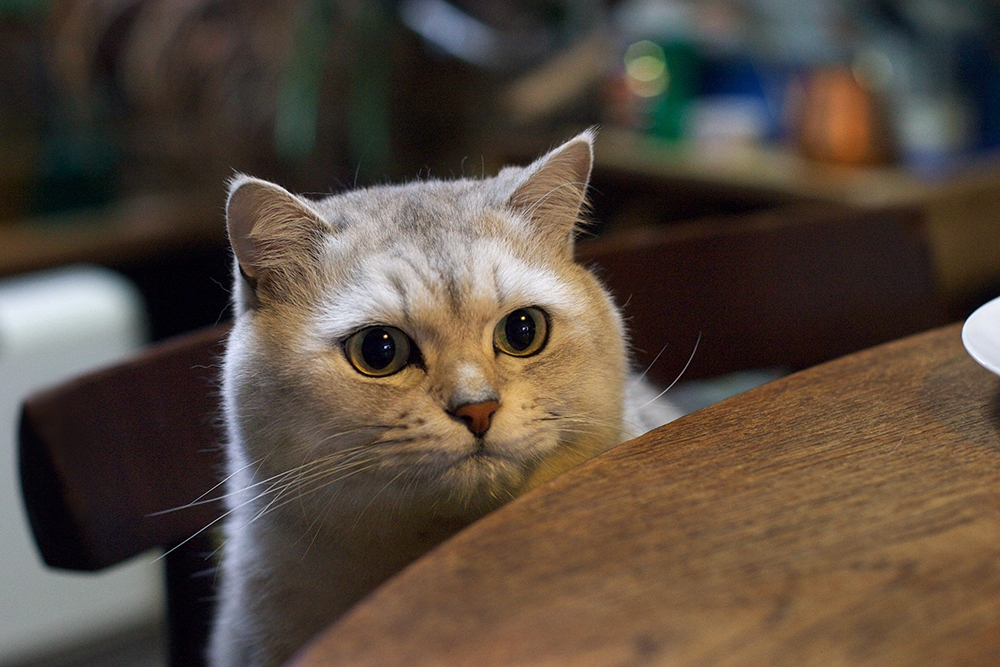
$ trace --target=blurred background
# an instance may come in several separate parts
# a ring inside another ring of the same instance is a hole
[[[0,328],[0,364],[11,420],[22,393],[159,339],[226,319],[229,271],[223,212],[226,180],[238,171],[281,182],[292,191],[318,196],[361,185],[411,178],[491,175],[505,162],[525,162],[583,128],[599,125],[593,200],[594,234],[604,238],[652,227],[685,270],[662,278],[664,284],[709,276],[685,293],[656,293],[660,304],[693,314],[689,329],[663,332],[683,340],[665,374],[682,365],[695,334],[716,321],[745,326],[766,344],[765,329],[785,326],[766,307],[799,283],[817,286],[788,302],[799,345],[708,346],[691,367],[691,378],[747,367],[793,369],[965,315],[1000,290],[1000,3],[981,0],[483,0],[0,0],[0,279],[0,305],[17,304]],[[0,664],[104,664],[88,646],[115,645],[122,660],[158,660],[159,575],[146,560],[119,583],[92,583],[91,590],[126,590],[98,624],[80,621],[100,606],[84,593],[52,593],[48,610],[35,609],[42,574],[0,576],[0,605],[20,620],[0,629]],[[63,331],[48,343],[56,349],[111,335],[58,300],[84,282],[95,299],[117,313],[117,338],[100,352],[82,343],[78,356],[56,369],[30,367],[25,358],[52,358],[39,347],[21,357],[9,340],[42,340],[42,331]],[[11,423],[0,514],[18,534],[17,560],[34,557],[19,511]],[[721,311],[710,293],[726,290],[733,267],[703,263],[725,260],[747,275],[747,298]],[[640,362],[663,344],[638,338]],[[52,277],[51,269],[83,263],[89,268]],[[817,259],[801,249],[832,248]],[[765,242],[767,256],[744,249]],[[37,292],[23,290],[38,275]]]
[[[720,202],[676,201],[661,214],[676,219],[796,197],[853,199],[845,176],[815,165],[861,168],[883,204],[904,201],[901,179],[914,191],[991,159],[1000,140],[1000,4],[978,0],[801,0],[631,0],[611,1],[493,0],[488,2],[299,0],[1,0],[0,5],[0,231],[0,271],[7,274],[72,261],[97,260],[123,271],[148,295],[154,340],[217,319],[225,307],[226,261],[220,253],[223,182],[237,170],[275,180],[300,193],[319,194],[390,179],[489,173],[507,160],[524,160],[594,123],[603,129],[598,172],[628,172],[753,189]],[[596,200],[601,224],[623,223],[603,214],[617,203]],[[44,223],[51,236],[31,234],[26,222]]]

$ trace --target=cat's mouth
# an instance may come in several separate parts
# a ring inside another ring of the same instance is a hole
[[[500,467],[521,468],[521,463],[507,456],[490,451],[483,447],[479,447],[474,451],[463,456],[454,461],[449,467],[454,468],[466,467],[470,468],[479,467],[490,469]]]
[[[479,461],[483,462],[493,460],[509,460],[508,458],[495,453],[488,450],[483,446],[481,442],[477,442],[477,449],[470,453],[459,459],[459,463],[466,461]]]
[[[477,449],[453,460],[441,474],[442,481],[454,490],[464,494],[494,497],[498,494],[508,494],[520,487],[526,477],[526,471],[522,462],[505,455],[482,448]]]

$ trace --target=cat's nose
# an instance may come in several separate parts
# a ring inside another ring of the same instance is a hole
[[[454,410],[453,414],[456,418],[465,423],[470,432],[477,436],[481,437],[487,432],[491,425],[492,417],[499,407],[499,402],[490,400],[482,402],[465,404]]]

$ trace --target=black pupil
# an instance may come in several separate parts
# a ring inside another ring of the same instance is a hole
[[[525,310],[518,310],[508,316],[505,327],[505,332],[508,342],[512,348],[518,351],[522,351],[528,348],[532,343],[535,337],[536,331],[536,327],[533,317]]]
[[[366,363],[374,370],[381,370],[389,366],[393,361],[396,355],[396,344],[391,334],[386,329],[376,328],[366,334],[362,342],[361,349],[362,355]]]

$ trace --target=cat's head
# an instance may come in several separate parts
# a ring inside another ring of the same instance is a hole
[[[317,201],[300,198],[275,185],[243,176],[232,181],[227,210],[228,226],[235,257],[235,325],[226,358],[226,396],[231,433],[241,445],[238,460],[258,471],[256,476],[296,482],[295,495],[350,504],[354,498],[402,511],[412,506],[447,514],[480,513],[620,441],[626,356],[621,318],[606,292],[586,269],[573,262],[573,241],[592,165],[592,134],[585,132],[525,168],[508,168],[492,179],[419,182],[347,192]]]

